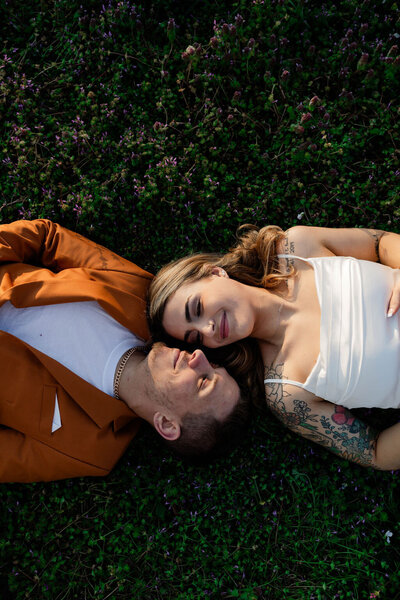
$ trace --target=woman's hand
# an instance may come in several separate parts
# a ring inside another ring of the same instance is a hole
[[[395,279],[394,280],[394,284],[391,296],[389,301],[388,308],[387,317],[391,317],[396,314],[400,306],[400,269],[395,269],[394,274]]]

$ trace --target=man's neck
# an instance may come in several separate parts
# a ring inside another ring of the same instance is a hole
[[[148,420],[150,413],[145,389],[145,385],[148,375],[146,370],[147,356],[141,351],[137,349],[129,358],[122,372],[119,385],[119,393],[120,399],[126,403],[131,410],[135,412],[138,416]]]

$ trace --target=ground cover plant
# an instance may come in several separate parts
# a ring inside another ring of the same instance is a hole
[[[0,222],[21,218],[49,217],[109,247],[152,271],[171,259],[194,250],[224,250],[233,242],[235,229],[242,222],[275,223],[285,228],[296,224],[375,227],[399,232],[399,73],[399,15],[397,3],[347,0],[339,3],[290,0],[159,2],[48,0],[17,3],[5,0],[1,4],[0,100]],[[30,485],[6,484],[1,485],[0,595],[2,599],[193,599],[202,598],[279,599],[343,599],[400,598],[399,473],[381,473],[356,467],[285,431],[270,415],[260,415],[243,444],[231,458],[198,470],[169,456],[151,433],[144,430],[107,480],[82,479]],[[400,418],[396,411],[365,416],[384,425]]]

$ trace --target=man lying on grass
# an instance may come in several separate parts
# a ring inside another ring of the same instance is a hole
[[[48,220],[38,220],[0,225],[0,362],[1,366],[0,407],[0,482],[45,481],[85,475],[106,475],[120,458],[139,428],[140,418],[145,419],[180,454],[196,458],[222,454],[241,434],[248,412],[248,404],[235,381],[224,369],[210,364],[200,349],[190,353],[158,343],[146,354],[145,341],[148,337],[145,310],[146,294],[152,275],[103,247]]]

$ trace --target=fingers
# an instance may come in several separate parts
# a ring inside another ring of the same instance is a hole
[[[389,318],[395,315],[399,309],[400,307],[400,284],[397,277],[397,280],[391,295],[389,302],[387,315]]]
[[[394,291],[390,299],[388,308],[387,317],[389,318],[395,315],[397,312],[400,306],[400,291]]]

